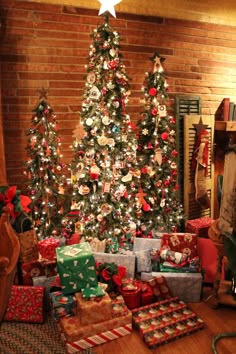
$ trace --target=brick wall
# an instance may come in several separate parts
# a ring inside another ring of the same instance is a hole
[[[70,162],[73,155],[70,145],[73,141],[72,132],[78,122],[85,82],[84,77],[86,73],[85,65],[91,42],[90,33],[103,22],[103,17],[98,15],[98,11],[55,5],[51,5],[9,0],[1,0],[0,15],[3,21],[0,54],[2,90],[2,109],[8,183],[21,187],[24,180],[23,171],[23,163],[26,157],[27,132],[30,126],[31,113],[38,101],[40,87],[49,88],[48,100],[57,116],[62,143],[62,150],[65,162]],[[152,64],[149,59],[156,50],[166,58],[165,67],[168,75],[169,91],[172,102],[176,94],[188,94],[202,96],[202,114],[214,114],[222,99],[227,96],[236,102],[236,27],[173,19],[140,16],[117,13],[117,19],[111,18],[110,23],[119,33],[122,39],[120,51],[128,74],[131,79],[131,93],[128,110],[133,121],[138,119],[140,111],[141,86],[146,72],[152,69]]]

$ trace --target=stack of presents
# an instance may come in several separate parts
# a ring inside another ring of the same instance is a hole
[[[137,330],[149,348],[154,348],[162,344],[202,328],[204,324],[188,303],[200,301],[203,281],[213,282],[214,273],[216,268],[216,254],[212,256],[213,264],[208,267],[210,241],[207,237],[207,231],[212,221],[209,217],[187,222],[185,233],[164,233],[151,238],[135,237],[132,250],[117,249],[117,253],[95,252],[90,243],[77,237],[77,243],[66,245],[62,245],[59,240],[50,237],[37,243],[37,251],[29,252],[30,245],[21,248],[21,256],[19,264],[18,277],[12,288],[11,296],[5,316],[5,321],[24,321],[38,323],[43,323],[45,313],[52,315],[55,320],[68,353],[75,353],[130,334],[133,329]]]

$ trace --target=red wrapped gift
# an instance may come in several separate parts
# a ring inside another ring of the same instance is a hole
[[[154,293],[153,287],[152,287],[147,283],[144,282],[141,286],[141,306],[143,306],[148,305],[153,303],[155,298]]]
[[[45,270],[42,265],[39,261],[34,261],[30,262],[21,264],[22,279],[23,285],[33,285],[33,277],[37,277],[40,276],[45,275]]]
[[[193,233],[171,233],[167,234],[162,234],[161,248],[168,247],[171,251],[178,252],[183,254],[187,254],[187,256],[191,259],[197,256],[197,235]]]
[[[166,279],[162,276],[157,276],[148,281],[148,284],[153,288],[154,298],[155,296],[155,301],[158,300],[168,299],[172,297],[171,291],[170,290],[167,284]]]
[[[66,240],[66,245],[69,245],[76,244],[80,243],[80,235],[77,233],[75,233],[71,235],[71,237]]]
[[[123,283],[119,291],[120,291],[120,293],[123,297],[128,308],[129,309],[133,309],[139,307],[141,304],[141,283],[137,281],[130,280]]]
[[[208,237],[208,230],[214,220],[212,218],[205,216],[207,217],[203,217],[196,219],[186,221],[185,232],[190,233],[194,233],[199,237],[209,238]]]
[[[38,242],[39,251],[42,257],[43,258],[49,260],[54,260],[56,257],[56,248],[60,246],[60,241],[52,237],[50,237],[48,238]]]
[[[44,299],[44,287],[38,286],[19,286],[13,285],[11,291],[10,299],[8,305],[5,315],[4,320],[7,321],[29,322],[38,323],[42,323],[44,319],[44,311],[43,307]]]

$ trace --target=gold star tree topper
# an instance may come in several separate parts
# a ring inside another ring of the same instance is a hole
[[[123,0],[100,0],[98,1],[102,4],[101,5],[99,12],[99,16],[100,15],[106,12],[107,11],[111,14],[116,18],[116,14],[115,11],[114,6],[121,2]]]

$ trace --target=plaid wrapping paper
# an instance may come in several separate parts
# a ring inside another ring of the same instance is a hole
[[[83,242],[83,243],[66,246],[59,247],[56,249],[57,257],[57,265],[61,283],[62,287],[62,293],[67,294],[74,293],[86,288],[93,287],[97,287],[98,283],[97,278],[95,267],[95,263],[93,255],[90,246],[88,242]]]
[[[174,273],[168,272],[164,273],[164,277],[172,296],[176,296],[180,298],[183,302],[199,302],[201,297],[202,285],[203,279],[201,273]],[[144,272],[140,274],[143,281],[148,281],[156,277],[163,276],[162,272],[158,272],[146,273]]]
[[[107,331],[111,331],[115,328],[126,326],[132,324],[132,315],[130,311],[126,315],[118,317],[105,321],[93,324],[82,326],[78,317],[77,316],[69,317],[65,317],[61,318],[58,322],[67,342],[74,342],[96,335],[100,334]]]
[[[131,333],[132,331],[132,323],[129,323],[122,326],[106,331],[97,334],[74,342],[68,342],[63,332],[61,332],[61,337],[66,347],[67,352],[68,354],[75,353],[88,349],[95,346],[100,345],[127,335]]]
[[[186,221],[185,232],[190,233],[194,233],[199,237],[203,237],[208,238],[208,230],[214,220],[212,218],[205,216],[207,217],[203,217],[196,219]]]
[[[31,322],[36,323],[42,323],[44,319],[44,310],[43,306],[44,298],[44,287],[36,286],[21,286],[13,285],[11,291],[10,299],[8,305],[4,318],[5,321]]]
[[[108,294],[106,292],[105,296],[93,299],[89,299],[89,300],[83,298],[81,292],[77,292],[79,293],[75,293],[75,296],[77,304],[77,316],[79,317],[81,325],[88,325],[94,323],[102,322],[108,320],[112,319],[112,301]]]
[[[187,254],[190,258],[191,259],[197,256],[197,235],[192,233],[171,233],[167,234],[163,234],[162,238],[161,247],[161,248],[165,247],[169,247],[171,251]]]

